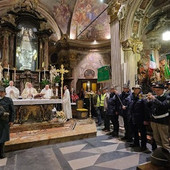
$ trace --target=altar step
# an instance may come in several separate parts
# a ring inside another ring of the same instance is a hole
[[[82,120],[73,119],[65,123],[63,127],[55,127],[44,129],[30,130],[26,131],[16,132],[10,133],[11,138],[10,141],[6,142],[6,145],[5,150],[8,151],[13,151],[25,149],[35,147],[54,144],[64,142],[76,140],[93,137],[97,136],[96,135],[96,125],[94,121],[90,119],[86,119]]]
[[[29,131],[38,130],[42,129],[40,130],[47,129],[60,127],[64,127],[64,123],[58,122],[42,122],[40,123],[31,123],[17,124],[13,124],[15,125],[11,127],[10,130],[11,133],[18,133],[16,132],[20,133],[18,132]]]

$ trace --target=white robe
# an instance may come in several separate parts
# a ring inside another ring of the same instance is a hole
[[[43,97],[43,98],[48,99],[49,99],[54,95],[52,90],[50,89],[46,90],[45,87],[43,90],[42,88],[41,94],[45,94]]]
[[[9,86],[5,89],[6,91],[6,97],[8,97],[12,99],[18,99],[19,95],[19,91],[16,87],[12,86],[13,87]]]
[[[32,88],[25,88],[23,91],[21,95],[23,99],[25,99],[29,98],[27,99],[31,98],[33,98],[29,96],[29,94],[33,95],[33,97],[38,94],[37,93],[36,89],[31,87]]]
[[[72,112],[70,98],[70,94],[68,89],[66,89],[63,97],[63,110],[65,114],[67,119],[73,118],[72,117]]]

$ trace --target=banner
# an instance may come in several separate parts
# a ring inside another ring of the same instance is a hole
[[[111,76],[110,75],[110,66],[104,66],[98,69],[98,83],[102,83],[108,81],[109,81]]]

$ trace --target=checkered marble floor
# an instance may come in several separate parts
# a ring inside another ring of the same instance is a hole
[[[98,128],[97,137],[81,140],[51,145],[24,150],[8,153],[6,154],[7,158],[0,160],[0,170],[72,170],[70,169],[77,170],[75,169],[82,170],[135,170],[137,165],[147,162],[151,154],[147,154],[140,152],[136,152],[131,149],[127,143],[123,142],[117,138],[111,138],[99,129]]]

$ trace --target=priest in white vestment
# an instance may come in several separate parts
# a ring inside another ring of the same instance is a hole
[[[48,99],[49,99],[53,96],[54,96],[52,89],[49,88],[49,85],[46,85],[44,89],[42,89],[41,93],[43,96],[43,98]]]
[[[6,97],[8,97],[12,99],[18,99],[19,95],[19,91],[14,85],[13,87],[14,83],[15,82],[11,81],[10,80],[9,85],[5,90],[6,90]]]
[[[33,88],[31,83],[26,83],[27,86],[26,86],[21,95],[23,99],[28,99],[35,98],[33,97],[37,95],[37,90],[34,88]]]
[[[66,116],[66,117],[68,121],[71,117],[72,119],[72,112],[70,98],[70,93],[67,86],[66,84],[64,87],[65,93],[64,91],[63,101],[62,105],[63,103],[63,110]]]

